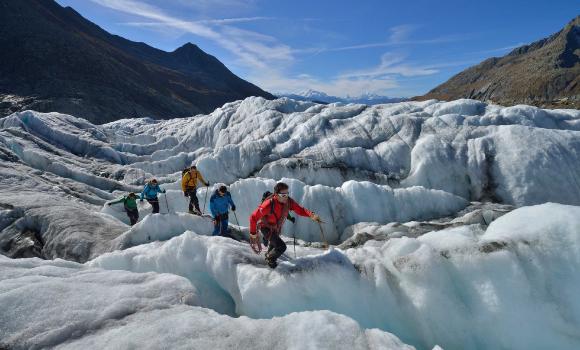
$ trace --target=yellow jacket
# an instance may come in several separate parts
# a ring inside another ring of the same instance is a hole
[[[197,187],[198,180],[199,181],[200,181],[204,184],[206,184],[206,182],[201,174],[198,170],[194,170],[192,175],[191,170],[190,169],[182,178],[182,190],[185,192],[187,188],[192,189]]]

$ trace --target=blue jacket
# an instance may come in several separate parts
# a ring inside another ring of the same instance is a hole
[[[236,207],[232,199],[229,190],[223,197],[218,194],[218,190],[216,190],[210,199],[210,210],[214,218],[220,214],[224,214],[229,212],[229,207]]]
[[[151,183],[147,183],[144,188],[140,196],[141,201],[143,198],[151,200],[156,199],[157,199],[157,194],[160,193],[165,193],[166,191],[161,189],[158,185],[152,185]]]

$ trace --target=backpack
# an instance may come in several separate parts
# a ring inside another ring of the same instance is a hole
[[[263,193],[261,203],[262,203],[271,196],[272,196],[272,193],[269,191],[267,191]]]
[[[269,191],[265,191],[262,196],[261,204],[262,203],[269,198],[273,197],[274,194],[273,193]],[[272,201],[271,203],[270,210],[270,214],[274,214],[274,205]],[[288,213],[288,218],[294,223],[293,219]]]
[[[277,223],[280,220],[275,213],[275,209],[274,207],[275,205],[273,200],[271,200],[270,203],[270,208],[269,215],[273,215],[276,219]],[[274,198],[274,194],[268,191],[267,191],[263,193],[262,203],[266,200]],[[285,220],[289,215],[289,210],[288,209],[292,200],[289,196],[288,198],[288,202],[284,205],[285,209],[283,210],[288,210],[286,213],[286,217]]]

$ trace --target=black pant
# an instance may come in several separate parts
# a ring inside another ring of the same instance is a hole
[[[220,235],[224,237],[228,237],[228,226],[229,222],[228,221],[229,217],[228,213],[218,214],[214,219],[214,229],[212,235],[215,236]]]
[[[262,228],[261,231],[264,237],[269,237],[269,242],[268,249],[266,255],[271,260],[275,261],[286,251],[287,247],[285,243],[281,238],[279,234],[275,232],[270,235],[270,229],[266,228]]]
[[[131,226],[135,225],[138,221],[139,217],[139,213],[137,209],[133,209],[125,208],[127,214],[130,220]]]
[[[157,198],[153,199],[147,199],[148,202],[152,205],[153,209],[152,213],[159,213],[159,202]]]
[[[189,196],[190,200],[188,208],[189,208],[189,211],[193,211],[194,206],[196,210],[200,212],[201,212],[200,208],[199,207],[199,203],[196,192],[197,190],[197,188],[190,188],[186,189],[186,194]]]

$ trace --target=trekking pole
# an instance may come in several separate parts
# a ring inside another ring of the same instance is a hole
[[[168,214],[170,213],[170,209],[167,198],[167,194],[165,194],[164,198],[165,196],[165,199],[167,208]]]
[[[232,211],[234,215],[234,217],[239,230],[240,230],[241,233],[241,230],[239,228],[240,227],[239,222],[237,218],[236,212],[234,211]],[[234,238],[237,242],[239,240],[235,238]],[[233,237],[231,234],[230,236],[233,238]]]
[[[325,238],[322,226],[322,223],[320,222],[318,222],[321,234],[322,239],[324,243],[326,249],[328,246],[328,244]]]
[[[237,218],[236,212],[234,211],[233,211],[235,219],[236,219],[236,223],[239,228],[239,225],[240,227],[239,222]]]
[[[204,202],[203,213],[205,213],[206,204],[207,200],[207,195],[209,191],[208,185],[207,187],[206,185],[206,190]]]
[[[293,242],[293,246],[295,259],[296,259],[296,229],[294,228]]]

